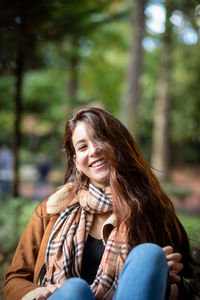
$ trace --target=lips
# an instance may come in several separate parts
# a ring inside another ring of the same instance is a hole
[[[98,167],[104,164],[106,161],[105,159],[100,159],[90,164],[89,166],[94,168],[97,167]]]

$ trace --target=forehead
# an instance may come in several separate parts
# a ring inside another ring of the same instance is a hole
[[[81,140],[90,138],[91,133],[91,129],[90,125],[83,121],[78,121],[73,132],[72,137],[72,141],[74,146]]]

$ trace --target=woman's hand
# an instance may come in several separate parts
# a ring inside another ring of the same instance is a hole
[[[173,247],[169,246],[167,246],[163,248],[164,253],[165,251],[166,258],[168,262],[169,270],[169,281],[171,284],[180,282],[181,278],[178,274],[183,268],[183,264],[180,262],[182,258],[181,254],[177,252],[174,252],[173,254]]]
[[[40,290],[40,294],[34,299],[36,300],[44,300],[46,299],[57,290],[60,286],[51,284],[47,285],[46,287],[42,287]]]

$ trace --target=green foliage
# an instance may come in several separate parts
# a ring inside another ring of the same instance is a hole
[[[126,51],[127,43],[126,39],[129,34],[129,28],[127,28],[126,24],[119,24],[114,22],[99,29],[98,34],[93,34],[91,38],[91,44],[88,54],[83,57],[80,67],[80,86],[79,97],[82,103],[93,102],[100,102],[109,110],[113,113],[118,114],[120,109],[120,100],[122,99],[123,95],[125,72],[125,66],[127,63],[128,56]],[[108,44],[108,48],[104,46]]]
[[[192,254],[197,262],[200,264],[200,246],[199,248],[200,242],[200,219],[198,215],[192,215],[188,214],[178,213],[178,217],[185,229],[189,238]],[[195,293],[193,293],[197,296],[193,299],[200,299],[200,269],[199,265],[196,265],[194,269],[194,278],[191,280],[186,280],[189,285],[191,289],[191,291],[195,291]]]
[[[25,227],[37,204],[36,202],[28,202],[24,199],[20,198],[14,198],[6,201],[3,205],[1,203],[0,218],[0,252],[1,256],[8,258],[6,259],[11,259],[16,248],[22,233],[24,231]]]
[[[38,113],[47,120],[52,119],[53,121],[57,121],[63,117],[64,111],[62,108],[62,105],[67,102],[66,95],[66,86],[65,88],[66,80],[66,72],[65,70],[53,68],[54,69],[45,69],[38,71],[33,71],[27,72],[25,77],[23,94],[24,100],[25,110],[29,113]]]
[[[200,66],[200,56],[199,52],[198,45],[190,46],[186,45],[182,45],[182,49],[178,48],[174,53],[176,64],[176,68],[174,68],[173,77],[173,83],[172,90],[173,88],[172,117],[172,137],[173,141],[177,143],[181,142],[191,142],[195,140],[200,142],[199,109],[200,111],[199,90],[199,84],[200,76],[199,72]]]
[[[198,215],[197,216],[193,215],[178,213],[178,217],[181,222],[183,225],[189,237],[190,243],[191,243],[191,247],[193,248],[200,245],[200,219]]]
[[[13,109],[13,103],[12,99],[14,91],[14,77],[12,76],[4,76],[0,77],[0,96],[1,94],[0,108],[9,109],[9,110]]]
[[[1,127],[0,134],[0,141],[1,143],[12,144],[8,141],[11,139],[11,135],[13,130],[13,123],[14,119],[13,108],[13,103],[12,99],[14,91],[14,78],[11,76],[5,76],[0,78],[0,129]]]

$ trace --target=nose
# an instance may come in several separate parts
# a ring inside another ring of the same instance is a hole
[[[100,150],[98,146],[91,142],[89,148],[89,152],[91,156],[96,155],[99,151],[100,153]]]

